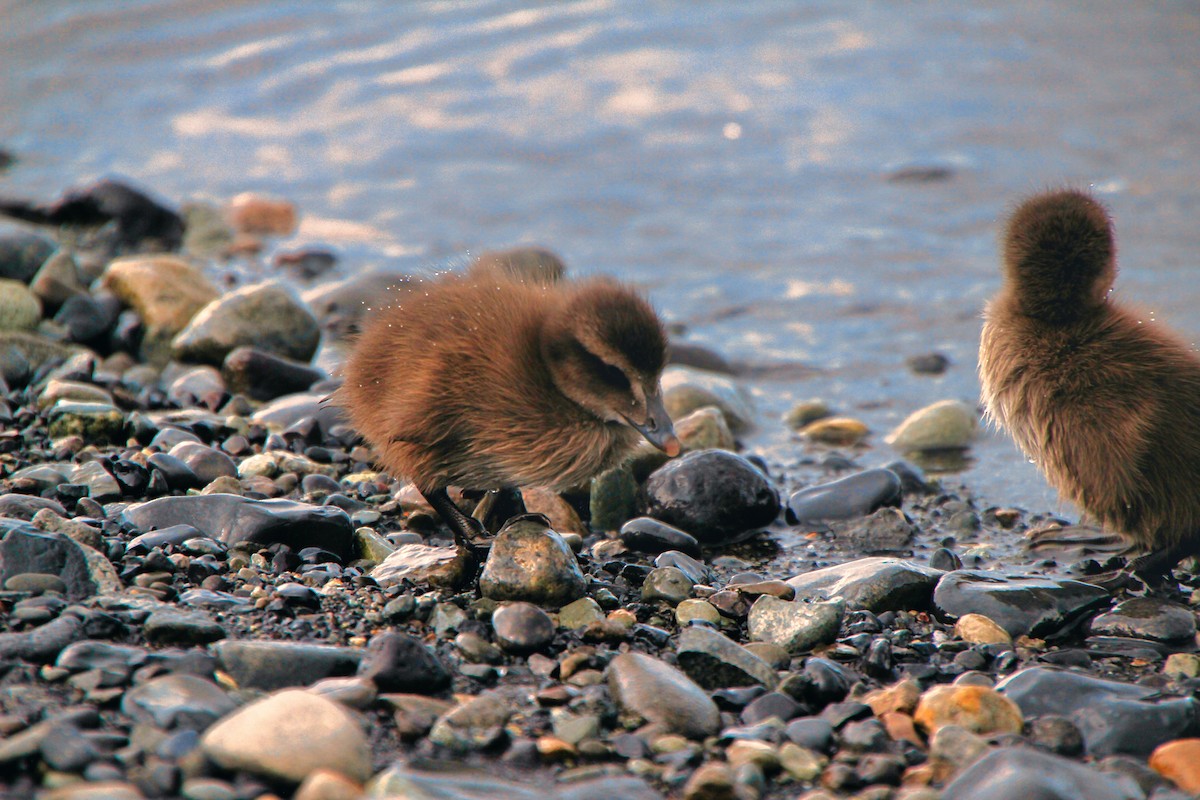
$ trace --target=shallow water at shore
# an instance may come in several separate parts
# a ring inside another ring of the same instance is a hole
[[[801,366],[751,380],[763,420],[750,446],[784,466],[805,454],[778,419],[794,401],[816,396],[874,429],[864,466],[894,458],[881,437],[911,411],[941,398],[976,400],[975,354],[982,303],[997,286],[996,223],[1016,197],[1046,185],[1089,184],[1114,210],[1124,269],[1118,292],[1187,334],[1200,335],[1192,276],[1200,240],[1195,103],[1200,83],[1199,14],[1193,9],[1108,3],[1049,10],[1032,2],[845,6],[831,2],[640,6],[593,1],[524,9],[514,4],[218,3],[207,0],[147,0],[124,4],[1,3],[0,143],[19,159],[0,179],[0,194],[50,199],[64,188],[104,174],[121,174],[177,203],[193,196],[220,200],[249,189],[295,200],[305,216],[295,243],[325,243],[340,248],[342,275],[375,268],[424,271],[458,263],[471,251],[539,241],[562,253],[575,273],[609,272],[644,285],[667,317],[687,327],[686,337],[740,361]],[[987,434],[959,479],[990,502],[1059,511],[1055,496],[1003,436]],[[935,379],[910,373],[904,359],[933,350],[950,356],[950,371]]]

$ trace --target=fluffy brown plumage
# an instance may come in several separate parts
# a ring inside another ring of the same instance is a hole
[[[1009,220],[1003,246],[1005,284],[986,309],[980,354],[983,399],[992,418],[1004,426],[1060,493],[1107,527],[1126,536],[1149,554],[1135,562],[1135,570],[1153,581],[1168,573],[1180,558],[1200,552],[1200,359],[1194,349],[1148,318],[1107,299],[1117,272],[1112,225],[1106,210],[1086,193],[1060,190],[1034,196],[1020,205]]]
[[[466,518],[445,499],[446,486],[483,489],[535,486],[562,489],[579,485],[625,459],[642,435],[673,456],[680,448],[662,404],[659,380],[665,359],[666,338],[661,323],[648,303],[629,288],[608,280],[553,283],[523,282],[494,273],[474,276],[445,275],[399,294],[393,305],[373,314],[348,360],[338,402],[346,408],[355,427],[374,448],[379,462],[393,474],[411,479],[459,534]]]

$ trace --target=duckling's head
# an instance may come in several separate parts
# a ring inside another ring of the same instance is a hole
[[[1004,268],[1009,290],[1013,292],[1024,314],[1048,321],[1066,321],[1103,304],[1115,278],[1115,247],[1110,217],[1103,206],[1086,193],[1074,190],[1060,190],[1037,195],[1023,202],[1010,217],[1004,239]]]
[[[595,281],[576,287],[572,297],[548,318],[542,332],[542,353],[556,387],[568,398],[604,422],[632,426],[650,442],[670,456],[678,455],[681,447],[663,403],[659,378],[666,362],[666,335],[661,322],[649,304],[632,290],[613,282]]]

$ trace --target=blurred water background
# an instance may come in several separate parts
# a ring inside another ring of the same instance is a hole
[[[1058,185],[1091,186],[1115,213],[1122,265],[1117,295],[1194,338],[1200,331],[1200,3],[889,2],[615,2],[508,3],[153,0],[102,2],[0,0],[0,144],[20,160],[0,177],[0,194],[50,200],[65,188],[102,176],[121,176],[175,204],[192,198],[220,201],[247,190],[294,200],[305,215],[299,234],[284,244],[332,244],[341,255],[338,275],[379,268],[426,272],[463,262],[473,252],[521,243],[542,243],[563,255],[573,273],[609,272],[644,286],[667,318],[686,327],[686,338],[738,360],[786,367],[751,380],[763,421],[749,445],[785,467],[806,453],[778,419],[797,400],[818,397],[872,426],[871,447],[858,457],[865,466],[893,459],[882,436],[911,411],[941,398],[978,399],[975,359],[983,301],[999,286],[995,235],[1007,208],[1027,192]],[[1070,513],[1003,436],[988,434],[972,449],[969,469],[954,477],[991,502]],[[908,357],[937,351],[952,361],[942,377],[916,376],[904,364]]]

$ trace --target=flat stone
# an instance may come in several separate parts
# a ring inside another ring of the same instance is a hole
[[[1185,606],[1152,597],[1126,599],[1106,613],[1094,617],[1090,624],[1090,633],[1095,636],[1124,636],[1165,642],[1191,640],[1196,636],[1197,628],[1195,613]]]
[[[762,595],[752,605],[748,618],[748,631],[750,639],[778,644],[793,654],[804,653],[819,644],[832,642],[837,636],[845,608],[845,602],[839,599],[826,602],[785,601],[770,595]]]
[[[691,738],[701,738],[715,734],[720,728],[720,715],[718,709],[706,692],[679,670],[658,659],[641,653],[629,652],[617,656],[610,662],[606,673],[610,693],[622,711],[645,720],[659,733],[674,733]]]
[[[770,690],[775,688],[779,681],[777,673],[768,664],[745,648],[719,632],[699,626],[684,628],[680,635],[676,648],[677,660],[680,669],[705,690],[713,690],[734,687],[760,685]]]
[[[993,620],[1015,638],[1021,635],[1045,637],[1063,629],[1086,613],[1108,604],[1110,596],[1105,589],[1077,581],[1030,575],[1008,575],[982,570],[958,570],[944,574],[938,583],[933,596],[934,609],[943,617],[952,620],[969,613],[981,614]]]
[[[1035,800],[1144,800],[1146,795],[1132,778],[1107,771],[1100,771],[1075,761],[1026,747],[1001,747],[984,756],[950,782],[941,793],[942,800],[1011,800],[1015,798]]]
[[[898,506],[902,499],[901,479],[889,469],[870,469],[827,483],[802,489],[792,494],[788,502],[787,516],[789,523],[794,525],[831,520],[851,519],[865,516],[884,506]]]
[[[275,641],[233,640],[225,639],[213,646],[222,670],[230,674],[240,687],[270,690],[293,686],[305,686],[325,678],[352,675],[358,668],[363,653],[350,648],[313,644]]]
[[[462,586],[469,577],[469,568],[473,562],[470,556],[456,547],[441,547],[412,543],[400,545],[371,570],[371,577],[381,586],[391,586],[406,580],[414,584],[453,589]]]
[[[186,729],[201,732],[237,707],[237,703],[214,683],[199,676],[183,673],[173,673],[151,679],[128,690],[121,699],[121,711],[136,722],[150,724],[162,730]]]
[[[495,537],[479,580],[479,589],[484,597],[496,600],[518,600],[556,608],[584,596],[586,584],[575,555],[559,535],[545,524],[543,517],[523,516],[509,521]]]
[[[818,600],[843,599],[849,609],[865,609],[877,614],[885,611],[918,610],[928,608],[936,585],[944,572],[896,558],[884,557],[869,557],[795,576],[786,582],[795,589],[797,600]]]
[[[315,694],[296,690],[285,690],[249,704],[229,715],[207,730],[201,741],[204,754],[222,768],[247,772],[296,784],[316,769],[329,769],[361,782],[371,776],[371,749],[361,723],[339,704]]]
[[[778,495],[766,477],[744,458],[722,450],[695,451],[672,460],[652,473],[642,487],[644,514],[688,532],[703,545],[715,546],[734,542],[767,526],[777,517],[780,507]]]
[[[655,554],[673,550],[682,552],[697,559],[701,554],[699,542],[690,534],[658,520],[645,516],[632,519],[621,526],[619,536],[621,541],[630,549],[635,551]]]

